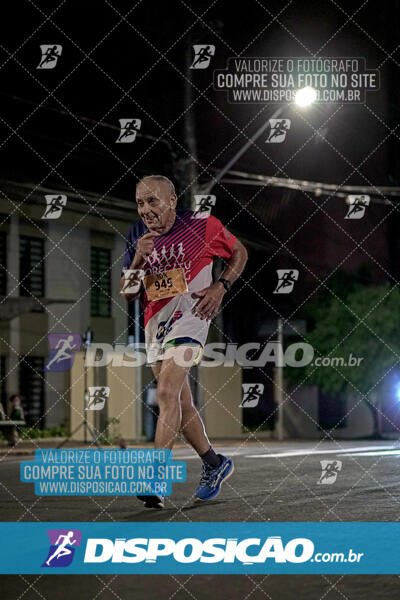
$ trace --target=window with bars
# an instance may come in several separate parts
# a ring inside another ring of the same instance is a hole
[[[41,238],[25,236],[20,236],[20,296],[31,296],[42,297],[45,295],[44,274],[44,240]]]
[[[44,377],[43,373],[44,363],[44,357],[22,356],[19,368],[19,389],[26,422],[28,426],[34,426],[41,429],[45,426],[44,407]]]
[[[91,316],[96,317],[111,317],[111,250],[93,246],[92,245],[91,250]]]
[[[0,295],[6,295],[7,291],[7,238],[5,232],[0,232]]]

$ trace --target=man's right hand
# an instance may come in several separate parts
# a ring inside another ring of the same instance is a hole
[[[154,249],[154,238],[160,235],[156,232],[148,232],[139,239],[137,243],[135,255],[131,264],[129,268],[133,270],[137,269],[141,269],[145,263],[147,259],[152,253]],[[123,293],[123,295],[127,301],[130,301],[137,297],[137,294],[131,294]],[[121,290],[123,290],[125,283],[125,278],[122,276],[120,284]]]
[[[156,232],[148,232],[139,239],[137,243],[135,257],[133,262],[134,268],[141,266],[145,263],[147,259],[152,253],[154,249],[154,240],[159,234]]]

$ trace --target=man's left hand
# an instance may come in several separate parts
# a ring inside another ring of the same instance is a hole
[[[211,320],[216,314],[220,306],[223,297],[226,291],[224,287],[221,283],[217,282],[210,285],[210,286],[192,294],[192,298],[200,298],[200,299],[193,308],[192,312],[201,319]]]

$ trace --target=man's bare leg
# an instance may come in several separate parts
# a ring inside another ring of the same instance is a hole
[[[193,404],[190,388],[187,376],[190,369],[198,352],[198,348],[183,345],[168,348],[163,361],[153,366],[153,371],[158,380],[157,391],[157,398],[160,411],[156,430],[155,447],[161,449],[172,449],[176,437],[180,428],[188,441],[198,453],[203,462],[203,472],[198,486],[195,493],[195,499],[205,501],[215,498],[219,493],[222,484],[234,471],[232,460],[220,454],[216,454],[207,437],[201,417]],[[147,508],[163,508],[164,498],[158,496],[139,496]]]
[[[152,366],[154,374],[156,375],[158,381],[157,388],[157,401],[159,408],[155,439],[155,449],[172,449],[176,437],[180,429],[182,416],[180,401],[180,395],[181,389],[187,374],[193,362],[191,357],[195,357],[194,348],[180,346],[168,348],[165,353],[164,359]],[[162,495],[155,494],[153,495],[138,495],[138,499],[144,502],[145,508],[160,509],[164,508],[164,499]],[[184,357],[186,364],[181,362]]]
[[[181,430],[185,438],[200,456],[204,455],[209,450],[211,446],[210,442],[207,436],[203,422],[199,413],[193,402],[192,395],[188,379],[186,375],[181,391],[180,398],[182,417],[181,426]]]
[[[160,449],[166,448],[171,450],[176,437],[181,427],[182,415],[180,396],[182,388],[188,372],[194,361],[197,353],[197,349],[189,346],[178,346],[167,349],[165,356],[158,371],[157,398],[159,409],[159,416],[157,424],[155,439],[155,448]]]
[[[194,405],[187,374],[184,379],[180,392],[179,398],[181,414],[181,418],[180,429],[185,438],[188,442],[200,456],[207,452],[211,445],[209,440],[205,431],[204,425],[199,413]],[[155,377],[158,380],[162,364],[160,361],[152,365],[152,369]]]

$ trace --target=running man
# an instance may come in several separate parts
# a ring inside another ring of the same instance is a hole
[[[122,293],[128,292],[127,293],[136,291],[140,285],[140,281],[139,272],[137,271],[133,271],[127,276],[125,276],[124,284],[121,290],[121,294]],[[133,288],[132,290],[129,288]]]
[[[277,122],[273,128],[271,128],[270,134],[267,140],[267,142],[269,142],[276,137],[278,137],[285,134],[288,130],[287,123],[286,125],[286,120],[282,120]]]
[[[50,62],[53,62],[58,59],[61,55],[62,54],[57,52],[57,45],[48,48],[47,49],[45,53],[42,57],[40,62],[38,68],[43,68],[44,65]]]
[[[76,346],[75,344],[71,344],[74,338],[73,335],[69,335],[67,338],[59,340],[55,348],[58,351],[48,363],[45,367],[46,370],[49,370],[50,366],[55,362],[57,365],[61,360],[71,359],[71,354],[68,353],[68,350],[73,350]],[[62,344],[62,347],[59,345]]]
[[[76,541],[72,539],[73,535],[73,531],[69,531],[68,534],[59,536],[56,542],[57,547],[54,553],[50,556],[46,562],[46,565],[50,566],[50,562],[55,558],[60,558],[63,556],[71,554],[71,549],[67,548],[68,545],[74,545]],[[62,542],[60,543],[61,538]]]
[[[144,178],[137,184],[136,197],[139,220],[131,226],[128,235],[123,270],[141,269],[144,273],[141,291],[144,318],[147,359],[157,380],[157,396],[159,415],[155,438],[155,449],[172,449],[176,436],[181,432],[203,461],[203,473],[195,494],[196,500],[209,500],[218,496],[222,483],[234,472],[232,460],[215,452],[210,443],[200,416],[193,403],[188,377],[190,367],[198,362],[206,340],[211,319],[217,314],[224,296],[241,273],[247,260],[247,251],[240,241],[224,227],[220,221],[211,215],[206,219],[194,219],[192,210],[176,211],[177,198],[173,183],[163,175],[152,175]],[[227,260],[227,265],[218,281],[212,283],[212,265],[214,256]],[[163,508],[165,499],[161,496],[139,496],[147,508]],[[133,294],[124,294],[128,301],[134,298]],[[121,276],[121,290],[125,282]]]
[[[193,62],[191,68],[195,68],[198,64],[208,61],[212,58],[213,55],[211,51],[211,47],[210,46],[206,46],[206,47],[201,48],[198,53],[195,57]]]
[[[330,479],[332,477],[336,478],[340,471],[339,465],[337,460],[327,464],[325,470],[322,474],[319,481],[317,482],[320,484],[326,480],[326,479]]]
[[[120,142],[123,138],[128,137],[132,135],[138,131],[138,129],[134,120],[127,122],[125,126],[121,132],[117,141]]]
[[[294,276],[294,272],[295,271],[291,270],[289,272],[285,273],[284,274],[278,284],[274,293],[278,293],[281,289],[291,286],[296,282],[296,278]]]
[[[368,206],[368,202],[367,202],[362,198],[358,199],[356,199],[354,203],[351,205],[347,214],[346,217],[350,219],[351,215],[356,214],[362,211],[364,212],[366,206],[367,207]]]
[[[261,393],[260,389],[258,384],[255,385],[248,389],[247,393],[246,398],[242,401],[241,406],[245,406],[248,403],[255,400],[258,400]]]
[[[107,394],[106,389],[107,388],[103,387],[100,389],[96,389],[92,397],[90,397],[87,406],[87,410],[89,410],[93,405],[94,407],[98,404],[103,403],[107,398]]]
[[[61,195],[54,198],[53,198],[46,208],[44,215],[44,219],[48,217],[55,212],[62,210],[64,206],[63,200],[63,196]]]

